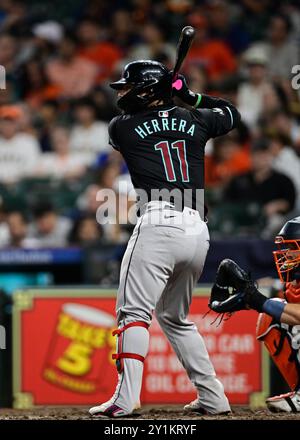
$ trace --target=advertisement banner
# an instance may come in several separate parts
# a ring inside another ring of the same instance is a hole
[[[110,356],[115,352],[116,341],[111,332],[116,328],[114,312],[115,304],[115,290],[85,289],[35,289],[17,292],[14,296],[13,323],[14,406],[20,408],[25,408],[36,405],[87,405],[104,402],[113,394],[117,379],[116,367]],[[190,319],[194,321],[204,339],[217,373],[223,384],[231,403],[246,404],[250,401],[255,404],[261,403],[267,391],[268,381],[267,373],[268,369],[262,350],[262,345],[255,340],[255,328],[257,316],[256,312],[241,312],[233,316],[230,320],[212,323],[217,316],[212,312],[205,316],[209,289],[201,288],[196,291],[190,312]],[[154,317],[150,330],[150,348],[145,363],[144,380],[141,398],[143,404],[165,403],[176,404],[185,403],[195,398],[195,390]]]

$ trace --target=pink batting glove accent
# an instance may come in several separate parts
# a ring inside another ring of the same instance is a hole
[[[182,88],[183,83],[181,79],[177,79],[174,83],[173,81],[172,88],[176,88],[174,89],[179,90]]]

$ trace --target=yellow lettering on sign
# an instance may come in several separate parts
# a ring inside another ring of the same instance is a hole
[[[110,331],[106,330],[108,329],[94,327],[89,325],[85,325],[73,319],[69,316],[63,313],[59,315],[59,320],[57,328],[57,332],[64,337],[76,341],[84,343],[90,345],[95,348],[100,348],[104,347],[109,339]]]
[[[90,393],[95,391],[96,387],[94,383],[87,381],[79,381],[79,380],[63,376],[60,375],[51,369],[47,368],[44,373],[44,377],[51,382],[57,384],[59,384],[65,388],[70,389],[77,392],[84,393]]]
[[[60,314],[59,319],[57,330],[59,334],[66,337],[70,339],[75,339],[78,332],[79,326],[80,328],[80,323],[74,320],[67,315],[65,314]]]
[[[95,329],[92,335],[92,338],[90,342],[95,348],[101,348],[106,345],[107,334],[108,334],[107,330],[103,329]]]
[[[78,376],[81,376],[86,374],[90,371],[91,367],[91,361],[90,357],[92,352],[92,348],[85,344],[78,342],[72,342],[61,357],[57,360],[56,364],[58,368],[66,373]]]
[[[108,333],[108,339],[107,339],[109,347],[114,348],[116,347],[116,342],[117,338],[116,334],[114,337],[112,334],[113,330],[114,330],[113,328],[111,332],[110,330]]]

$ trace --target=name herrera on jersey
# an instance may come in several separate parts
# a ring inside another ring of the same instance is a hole
[[[153,119],[149,121],[146,121],[142,124],[137,126],[135,130],[142,139],[156,132],[169,131],[183,132],[192,136],[194,135],[195,127],[195,123],[189,124],[186,120],[182,119],[178,120],[177,118],[164,118],[160,119]]]

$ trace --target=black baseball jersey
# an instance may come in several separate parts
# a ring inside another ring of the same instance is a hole
[[[214,101],[222,105],[216,108],[196,110],[190,110],[176,106],[171,107],[161,106],[146,110],[137,114],[116,116],[110,123],[109,128],[110,144],[122,154],[127,164],[134,187],[138,193],[141,189],[147,194],[148,200],[169,200],[168,195],[170,191],[177,195],[178,190],[182,196],[182,205],[191,207],[203,213],[204,203],[204,148],[208,139],[225,134],[235,127],[237,110],[227,101],[220,99]]]

